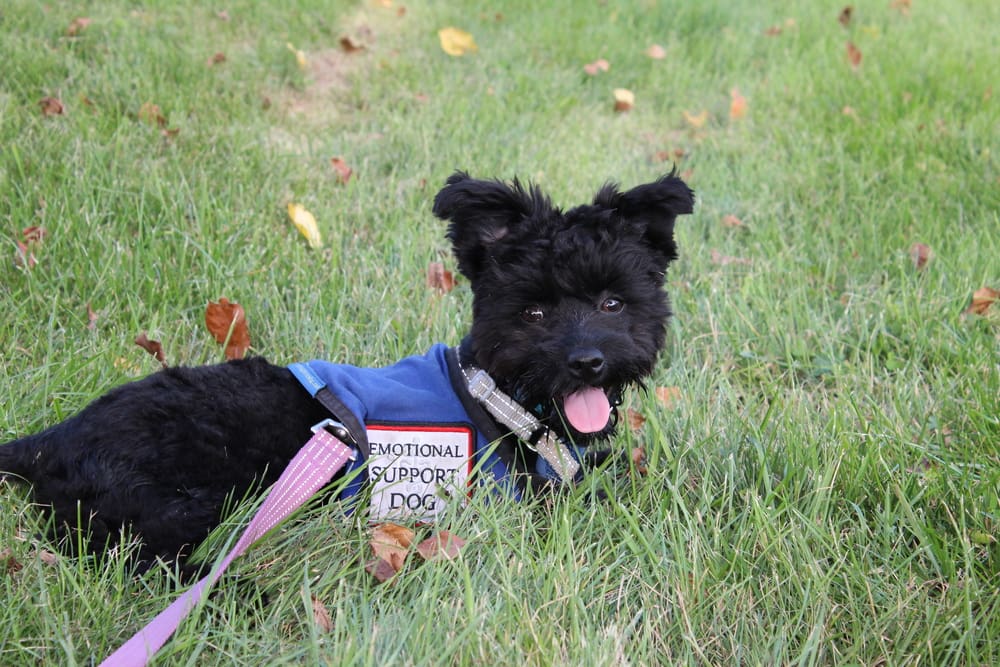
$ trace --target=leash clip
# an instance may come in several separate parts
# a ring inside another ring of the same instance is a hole
[[[327,418],[316,424],[311,427],[311,431],[315,434],[321,430],[325,430],[341,441],[350,446],[352,450],[349,460],[356,461],[357,457],[357,446],[355,441],[346,427],[342,423],[331,418]]]

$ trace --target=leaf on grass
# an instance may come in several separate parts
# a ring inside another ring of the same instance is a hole
[[[294,54],[298,65],[300,69],[305,70],[308,66],[308,60],[305,52],[294,47],[294,45],[290,43],[286,43],[286,48]]]
[[[89,330],[96,330],[96,327],[99,316],[92,308],[90,303],[88,301],[87,307],[88,323],[86,328]]]
[[[40,243],[48,234],[47,230],[43,227],[34,225],[22,229],[22,236],[25,243],[32,244]]]
[[[447,54],[454,57],[462,56],[468,52],[474,52],[479,49],[471,34],[463,30],[453,27],[445,27],[438,31],[440,45],[443,51]]]
[[[22,569],[23,569],[23,565],[15,557],[12,550],[8,547],[0,551],[0,565],[8,576],[12,576]]]
[[[731,214],[726,214],[728,215],[723,216],[722,221],[723,226],[731,228],[741,228],[745,226],[742,220],[736,216]]]
[[[594,76],[601,72],[606,72],[610,70],[610,65],[608,61],[604,59],[599,59],[591,63],[586,64],[582,67],[587,75]]]
[[[381,583],[385,583],[394,578],[398,571],[387,561],[380,558],[369,560],[365,565],[365,570]]]
[[[46,565],[50,566],[54,566],[59,562],[59,557],[56,553],[43,549],[37,551],[37,555],[40,560]]]
[[[427,273],[427,286],[437,290],[442,293],[449,293],[455,286],[455,280],[452,273],[444,268],[443,262],[432,262],[428,264]]]
[[[993,289],[989,287],[984,286],[973,293],[972,299],[970,304],[963,314],[968,314],[985,315],[1000,298],[1000,290]]]
[[[645,53],[648,57],[652,59],[657,60],[665,59],[666,53],[665,48],[658,44],[653,44],[646,49]]]
[[[326,633],[330,632],[333,628],[333,622],[328,610],[322,601],[317,596],[312,596],[312,610],[314,623],[321,632]]]
[[[857,69],[860,67],[863,57],[861,52],[852,42],[848,41],[846,45],[847,58],[850,65],[853,69]]]
[[[722,266],[726,266],[731,264],[744,265],[752,265],[752,259],[723,255],[718,250],[713,248],[711,251],[711,259],[712,263]]]
[[[164,368],[168,367],[162,345],[158,340],[150,340],[145,331],[135,338],[135,344],[141,347],[154,357]]]
[[[683,115],[685,120],[692,129],[700,129],[706,124],[708,117],[708,110],[703,110],[696,114],[689,113],[688,111],[683,111]]]
[[[634,93],[628,89],[620,88],[616,88],[613,92],[615,102],[614,109],[617,112],[626,112],[630,110],[634,107],[635,99]]]
[[[159,106],[151,102],[146,102],[141,105],[137,115],[138,119],[148,124],[157,126],[163,129],[167,124],[167,120],[162,114]]]
[[[209,302],[206,308],[205,317],[206,326],[217,342],[225,345],[225,358],[230,359],[243,359],[250,346],[250,337],[245,312],[242,306],[237,303],[232,303],[223,297],[217,302]]]
[[[64,104],[57,98],[49,96],[43,98],[39,101],[39,105],[44,116],[64,115]]]
[[[629,429],[633,431],[638,431],[642,429],[646,421],[646,417],[641,413],[629,407],[626,411],[626,418]]]
[[[221,52],[215,52],[207,61],[207,65],[210,66],[217,65],[226,62],[226,57],[225,53]]]
[[[675,408],[681,397],[681,391],[679,387],[673,386],[666,387],[660,386],[655,388],[654,392],[656,397],[665,408],[670,409]]]
[[[932,250],[928,245],[917,242],[912,244],[909,250],[910,257],[916,270],[920,271],[924,269],[932,257]]]
[[[80,34],[90,25],[92,21],[90,18],[82,17],[78,17],[73,20],[66,29],[66,35],[72,37]]]
[[[890,3],[890,8],[897,10],[901,15],[905,16],[909,16],[911,7],[911,0],[892,0]]]
[[[631,458],[635,471],[640,475],[646,475],[648,472],[648,460],[645,451],[643,447],[634,447],[631,452]]]
[[[850,5],[848,5],[843,7],[838,16],[838,20],[843,27],[848,27],[851,22],[853,13],[853,7]]]
[[[429,562],[443,559],[446,560],[452,560],[458,557],[460,551],[465,545],[465,540],[444,530],[441,530],[423,541],[416,548],[418,554],[424,558],[424,560]]]
[[[316,220],[312,214],[300,204],[290,202],[287,206],[288,216],[292,222],[299,231],[307,240],[310,247],[315,248],[321,248],[323,243]]]
[[[375,557],[388,563],[395,571],[399,571],[404,564],[414,537],[414,532],[408,528],[392,523],[385,523],[377,525],[373,530],[370,543]]]
[[[334,156],[330,161],[331,165],[337,176],[338,182],[342,184],[346,184],[352,176],[353,172],[352,168],[339,156]]]
[[[781,35],[782,31],[782,26],[770,26],[763,31],[765,36],[775,37]]]
[[[31,268],[37,265],[38,261],[28,245],[21,241],[17,241],[16,246],[14,260],[15,266],[23,268]]]
[[[748,107],[748,103],[745,97],[739,92],[738,88],[734,88],[730,90],[731,101],[729,114],[731,120],[736,120],[744,118],[747,112]]]
[[[357,53],[366,49],[366,45],[353,35],[342,35],[338,41],[342,51],[349,54]]]

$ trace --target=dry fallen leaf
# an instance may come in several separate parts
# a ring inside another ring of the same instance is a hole
[[[303,70],[307,69],[308,65],[308,60],[304,51],[295,48],[293,44],[289,43],[286,43],[286,48],[294,54],[299,68]]]
[[[857,69],[860,67],[862,60],[862,53],[852,42],[848,41],[846,44],[847,57],[849,63],[853,69]]]
[[[770,26],[764,30],[764,35],[773,37],[778,36],[782,33],[782,26]]]
[[[910,256],[916,270],[923,270],[932,257],[932,252],[930,247],[922,243],[913,243],[909,249]]]
[[[626,418],[629,429],[633,431],[638,431],[642,429],[646,421],[645,415],[631,408],[626,409]]]
[[[658,60],[666,58],[666,53],[665,48],[657,44],[653,44],[644,52],[649,58]]]
[[[138,119],[151,125],[155,125],[162,128],[167,125],[167,120],[162,114],[159,106],[150,102],[146,102],[141,105],[137,115]]]
[[[370,543],[376,559],[385,560],[397,573],[403,566],[414,537],[414,532],[408,528],[392,523],[383,523],[374,527]]]
[[[665,408],[673,409],[681,397],[681,391],[679,387],[673,386],[666,387],[662,386],[655,388],[654,392],[656,397]]]
[[[39,559],[45,564],[49,566],[54,566],[59,562],[59,557],[56,553],[43,549],[36,552]]]
[[[360,42],[357,38],[351,35],[345,35],[340,38],[339,43],[342,50],[346,53],[354,53],[362,51],[366,48],[364,44]]]
[[[226,61],[226,55],[222,52],[215,52],[207,61],[207,65],[211,66],[223,63]]]
[[[385,560],[380,558],[376,558],[365,563],[365,570],[371,574],[375,579],[381,583],[385,583],[393,579],[398,572],[390,563]]]
[[[631,458],[634,468],[639,475],[646,475],[648,472],[648,460],[646,456],[644,448],[640,447],[636,447],[632,449]]]
[[[449,55],[454,57],[461,56],[469,52],[474,52],[478,50],[477,46],[472,35],[464,30],[452,27],[445,27],[438,31],[440,45],[443,51]]]
[[[295,226],[306,239],[310,247],[315,248],[319,248],[323,246],[323,242],[314,216],[300,204],[290,202],[287,206],[288,215],[290,219]]]
[[[910,11],[911,7],[911,0],[892,0],[890,3],[890,8],[894,9],[900,12],[901,15],[905,16],[909,16]]]
[[[352,176],[353,172],[352,168],[339,156],[334,156],[330,161],[332,167],[337,175],[338,181],[342,184],[346,184]]]
[[[616,88],[613,92],[615,102],[614,109],[618,112],[626,112],[630,110],[634,107],[635,98],[633,93],[630,90],[622,88]]]
[[[741,94],[737,88],[733,88],[730,92],[731,100],[729,115],[732,120],[742,119],[746,115],[747,111],[748,103],[745,97]]]
[[[726,214],[728,215],[723,216],[722,221],[723,226],[731,228],[740,228],[744,226],[744,224],[742,220],[736,216],[731,214]]]
[[[458,557],[460,550],[465,546],[465,541],[461,538],[446,531],[442,530],[421,542],[416,548],[417,552],[421,556],[428,562],[443,559],[448,560],[452,560]]]
[[[223,297],[217,302],[209,302],[206,308],[205,315],[206,326],[217,342],[225,345],[225,357],[230,360],[244,358],[250,346],[250,339],[247,321],[244,309],[237,303],[232,303]]]
[[[8,547],[0,551],[0,565],[8,576],[12,576],[22,569],[24,567],[15,557],[12,550]]]
[[[52,97],[44,97],[39,102],[42,114],[46,116],[60,115],[64,114],[64,105],[58,98]]]
[[[88,319],[87,330],[96,330],[96,327],[99,316],[92,308],[90,303],[88,301],[87,308]]]
[[[43,227],[35,225],[24,228],[22,231],[22,236],[25,243],[40,243],[47,235],[47,230]]]
[[[82,17],[78,17],[71,22],[67,28],[66,35],[71,37],[76,36],[83,32],[88,27],[92,21],[90,18]]]
[[[322,601],[314,595],[312,601],[313,620],[318,629],[324,633],[330,632],[333,628],[333,622],[328,610]]]
[[[135,338],[135,344],[141,347],[154,357],[164,368],[168,367],[162,345],[158,340],[150,340],[145,331]]]
[[[600,72],[606,72],[610,70],[610,65],[608,61],[604,59],[599,59],[591,63],[585,64],[583,68],[586,74],[592,76],[596,75]]]
[[[685,120],[692,129],[699,129],[703,127],[707,121],[708,117],[708,110],[703,110],[696,114],[692,114],[686,111],[683,111],[683,115]]]
[[[449,293],[455,286],[455,280],[452,273],[446,270],[442,262],[432,262],[428,264],[427,273],[427,286],[431,288],[436,289],[442,293]]]
[[[840,12],[838,16],[838,20],[843,27],[848,27],[852,20],[853,8],[851,5],[846,5]]]
[[[993,289],[985,286],[974,292],[970,305],[964,312],[964,314],[972,314],[985,315],[1000,298],[1000,290]]]
[[[726,266],[731,264],[744,265],[752,265],[752,259],[723,255],[716,249],[711,249],[711,259],[712,263],[722,266]]]

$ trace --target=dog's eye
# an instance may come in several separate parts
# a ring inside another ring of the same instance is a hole
[[[524,309],[521,313],[522,320],[529,323],[536,323],[541,321],[544,317],[544,313],[542,309],[536,306],[532,306]]]
[[[608,313],[617,313],[622,311],[625,304],[621,300],[614,298],[607,298],[600,304],[600,311]]]

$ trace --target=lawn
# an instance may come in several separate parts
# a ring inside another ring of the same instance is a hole
[[[168,365],[220,361],[224,350],[204,327],[205,304],[224,297],[245,307],[253,352],[280,363],[317,358],[380,366],[440,341],[457,344],[468,324],[471,299],[466,281],[444,294],[425,282],[430,262],[456,270],[430,201],[451,171],[539,182],[562,206],[583,203],[608,179],[630,188],[676,167],[699,196],[695,214],[678,220],[679,259],[667,275],[674,312],[668,347],[646,394],[634,390],[625,401],[634,416],[613,442],[624,456],[572,493],[531,504],[473,501],[441,526],[468,541],[456,561],[407,565],[392,585],[378,584],[363,567],[370,555],[367,528],[321,500],[251,550],[159,653],[158,664],[637,664],[987,665],[1000,663],[1000,305],[988,305],[983,288],[1000,289],[1000,2],[876,0],[845,5],[812,1],[444,2],[290,0],[284,3],[6,1],[0,20],[0,442],[52,424],[114,386],[157,370],[161,363],[133,342],[140,333],[160,342]],[[94,664],[105,657],[173,600],[177,588],[167,567],[134,579],[120,555],[102,567],[56,554],[23,487],[4,483],[0,495],[0,665]],[[289,201],[314,214],[324,245],[314,249],[288,220]],[[459,56],[444,52],[437,32],[446,26],[468,31],[477,47]],[[632,109],[615,111],[615,88],[633,93]],[[215,559],[237,521],[204,550]],[[345,183],[332,158],[353,170]]]

